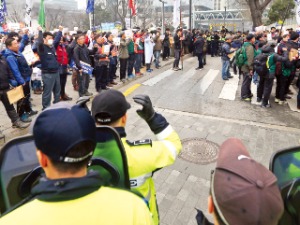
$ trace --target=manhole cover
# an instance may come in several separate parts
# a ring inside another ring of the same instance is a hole
[[[211,163],[215,161],[216,161],[219,149],[219,145],[213,142],[208,141],[208,140],[196,138],[188,138],[190,139],[186,139],[182,140],[182,150],[179,156],[181,158],[187,161],[192,162],[198,164],[203,164],[203,165]]]

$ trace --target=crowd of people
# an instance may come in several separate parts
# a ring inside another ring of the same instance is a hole
[[[229,71],[231,64],[235,64],[235,73],[240,72],[243,76],[242,99],[248,101],[252,96],[250,86],[253,79],[258,79],[258,98],[264,107],[269,107],[269,100],[277,65],[282,65],[277,83],[279,91],[277,98],[279,104],[283,104],[287,96],[292,74],[297,69],[299,34],[292,32],[283,35],[276,54],[272,44],[264,42],[265,34],[231,34],[224,29],[221,33],[176,30],[173,37],[169,29],[162,35],[160,31],[151,32],[138,30],[129,38],[124,30],[119,35],[120,39],[116,40],[112,33],[77,32],[73,39],[68,33],[64,33],[61,25],[56,33],[44,32],[40,26],[37,35],[31,37],[27,29],[21,37],[19,33],[11,32],[3,42],[0,63],[0,76],[1,100],[14,126],[21,128],[27,127],[31,121],[30,116],[37,114],[30,102],[30,86],[38,94],[42,94],[43,111],[38,115],[32,127],[33,136],[37,149],[37,157],[46,174],[33,189],[34,199],[0,218],[0,224],[86,224],[159,224],[159,219],[154,182],[152,176],[155,171],[174,163],[182,148],[179,136],[162,115],[154,111],[149,95],[138,95],[133,98],[134,102],[143,106],[136,113],[146,122],[159,141],[146,140],[131,142],[126,139],[127,110],[131,107],[122,93],[109,88],[117,84],[117,65],[120,65],[119,78],[121,83],[135,76],[142,76],[141,69],[144,62],[148,72],[152,71],[151,67],[153,55],[155,59],[155,68],[160,69],[160,54],[165,61],[170,57],[170,48],[174,49],[173,71],[180,70],[179,63],[183,53],[191,53],[198,58],[199,64],[195,70],[202,70],[206,63],[206,54],[222,57],[222,79],[227,80],[232,77]],[[212,175],[208,207],[208,211],[213,214],[215,224],[258,224],[273,225],[277,224],[283,212],[284,206],[274,175],[263,166],[253,160],[241,142],[235,139],[230,139],[221,146],[215,171]],[[131,189],[140,192],[139,196],[124,190],[103,186],[98,174],[87,170],[87,166],[92,156],[97,154],[96,149],[98,139],[95,125],[105,125],[114,127],[119,134],[125,148],[131,185]],[[89,90],[90,78],[94,76],[97,94],[92,103],[91,115],[84,107],[67,105],[63,101],[72,100],[65,92],[67,75],[72,68],[72,84],[79,97],[93,95]],[[6,92],[10,89],[10,85],[15,87],[22,85],[25,97],[18,101],[16,110],[8,100]],[[35,58],[29,63],[23,50],[28,46],[35,54]],[[258,60],[258,48],[264,54],[268,54],[266,66]],[[52,92],[55,104],[51,106]],[[206,219],[198,219],[199,225]],[[233,63],[231,56],[236,51]],[[297,49],[297,53],[293,54],[293,49]]]
[[[222,76],[223,80],[227,80],[231,78],[230,69],[230,64],[232,64],[236,75],[238,68],[240,76],[243,75],[243,80],[241,90],[241,99],[245,101],[251,101],[253,96],[251,88],[251,82],[253,81],[257,86],[257,101],[263,108],[271,108],[270,100],[274,79],[276,79],[276,90],[274,102],[280,105],[287,104],[287,99],[291,99],[293,93],[290,89],[291,84],[296,84],[299,89],[299,78],[295,83],[296,73],[300,68],[299,59],[299,34],[291,29],[284,32],[280,32],[273,27],[270,34],[268,31],[261,31],[254,33],[250,33],[244,36],[226,34],[225,42],[222,46]],[[300,109],[300,91],[297,98],[297,108]],[[229,56],[236,52],[235,56],[231,57]]]

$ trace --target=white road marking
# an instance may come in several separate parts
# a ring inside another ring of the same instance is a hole
[[[292,99],[287,99],[288,104],[291,110],[295,112],[300,112],[300,110],[297,109],[297,94],[298,92],[296,91],[292,85],[290,85],[290,88],[294,94]]]
[[[182,72],[185,73],[185,71],[182,71],[175,72],[171,69],[168,70],[148,80],[143,83],[142,84],[142,85],[149,86],[153,86],[155,85],[164,79],[168,77],[174,73],[174,74]],[[194,57],[191,57],[185,60],[184,61],[184,66],[185,66],[185,63],[192,61],[196,60],[195,59]],[[184,70],[186,70],[186,68],[184,67]],[[180,64],[181,66],[181,62],[180,60]],[[189,71],[190,73],[190,70]]]
[[[251,104],[257,105],[261,105],[261,103],[257,102],[257,87],[258,83],[255,85],[251,79],[251,91],[253,95],[252,99],[251,100]]]
[[[199,92],[202,96],[204,94],[206,90],[207,90],[219,73],[219,70],[216,70],[210,69],[206,75],[202,78],[200,82]]]
[[[183,76],[181,76],[177,77],[179,78],[176,83],[173,87],[173,88],[177,88],[181,86],[187,81],[195,75],[196,71],[193,67],[191,69],[186,72],[185,71]]]
[[[239,77],[238,75],[233,75],[233,78],[230,79],[226,81],[220,94],[219,97],[221,99],[229,100],[234,101],[236,96],[236,93],[238,89]]]
[[[175,72],[172,70],[168,70],[148,80],[141,84],[148,86],[153,86],[161,81],[166,78],[173,74]]]

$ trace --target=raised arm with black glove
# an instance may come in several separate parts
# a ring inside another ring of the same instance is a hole
[[[133,98],[136,103],[142,105],[143,107],[142,109],[138,109],[137,112],[138,115],[146,121],[150,128],[154,133],[155,134],[157,134],[164,130],[169,124],[164,117],[160,114],[155,112],[150,99],[148,95],[137,95],[133,97]]]

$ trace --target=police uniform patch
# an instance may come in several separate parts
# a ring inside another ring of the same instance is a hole
[[[153,146],[152,145],[152,140],[150,139],[143,139],[145,140],[130,141],[126,140],[127,144],[131,146],[147,145]]]

